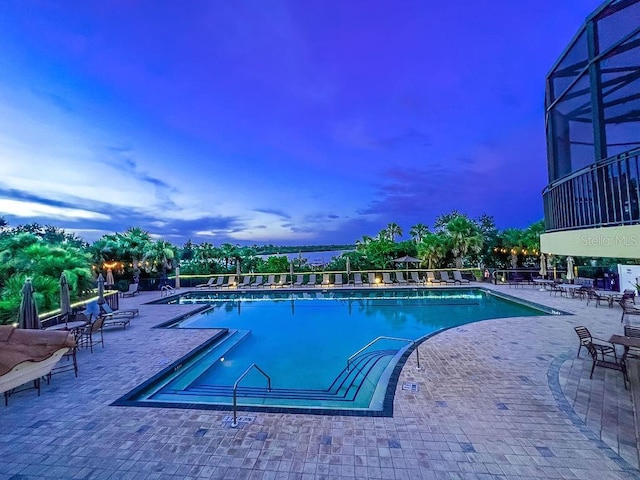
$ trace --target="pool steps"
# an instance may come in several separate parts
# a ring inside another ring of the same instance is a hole
[[[238,387],[237,394],[241,404],[273,404],[269,399],[277,399],[279,404],[285,403],[294,404],[299,401],[306,404],[310,401],[336,403],[352,403],[357,400],[358,394],[363,387],[375,388],[379,377],[398,350],[387,349],[364,352],[352,361],[349,370],[345,367],[332,383],[330,387],[325,390],[292,389],[274,388],[269,392],[266,387]],[[213,397],[228,401],[233,397],[233,388],[229,386],[203,385],[191,385],[185,388],[173,388],[179,385],[171,385],[172,388],[163,388],[157,399],[164,401],[184,401],[188,398],[193,402],[197,403],[197,397],[206,397],[207,402],[211,401]],[[273,384],[277,386],[277,379],[273,378]]]

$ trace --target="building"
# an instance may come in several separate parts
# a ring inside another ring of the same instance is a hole
[[[640,258],[640,0],[608,0],[590,15],[552,68],[546,79],[546,124],[549,185],[543,191],[546,233],[541,236],[541,251],[556,255],[629,258]]]

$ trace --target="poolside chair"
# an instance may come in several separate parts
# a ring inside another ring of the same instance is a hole
[[[375,273],[368,273],[368,284],[371,285],[375,285],[379,283],[376,280]]]
[[[264,287],[270,287],[275,285],[275,275],[269,275],[267,280],[265,284],[264,282]]]
[[[342,287],[344,283],[344,278],[342,273],[337,273],[336,275],[335,273],[334,285]]]
[[[445,282],[447,284],[455,284],[455,281],[448,276],[448,272],[446,271],[441,271],[440,274],[441,282]]]
[[[619,361],[616,357],[612,357],[608,354],[597,348],[593,343],[589,342],[586,346],[592,358],[593,363],[591,370],[590,377],[591,379],[596,366],[617,370],[622,372],[625,389],[627,389],[627,384],[628,378],[625,359],[626,355],[625,353]]]
[[[280,287],[284,286],[287,282],[287,274],[283,274],[279,275],[274,284],[276,287]]]
[[[314,286],[315,288],[317,281],[317,275],[315,274],[310,274],[306,283],[305,282],[305,286]]]
[[[231,288],[236,286],[236,276],[234,275],[228,276],[227,283],[223,283],[220,288],[224,287]]]
[[[470,281],[462,277],[461,272],[457,270],[453,271],[454,282],[456,283],[463,284],[470,284]]]
[[[210,277],[206,283],[196,285],[195,288],[197,289],[201,289],[210,288],[214,287],[216,278],[214,277]],[[222,278],[224,277],[220,277],[218,278]]]
[[[392,279],[390,277],[390,273],[388,272],[383,272],[382,277],[382,281],[384,285],[391,285],[394,283]]]
[[[262,275],[257,275],[255,281],[250,284],[251,289],[252,288],[255,288],[263,286],[264,282],[264,280]]]
[[[625,315],[640,315],[640,307],[634,305],[631,300],[627,299],[618,302],[622,308],[621,324],[624,320]]]
[[[431,284],[440,284],[441,282],[441,280],[436,278],[434,272],[430,271],[427,271],[426,274],[426,283]]]
[[[104,327],[115,326],[122,326],[125,330],[126,327],[135,316],[139,314],[139,309],[114,310],[106,303],[99,306],[101,315],[105,317],[104,323]]]
[[[244,276],[241,283],[239,285],[238,283],[238,288],[247,288],[251,286],[251,276],[249,275],[245,276]]]
[[[104,316],[100,315],[94,321],[89,323],[85,326],[78,330],[76,337],[77,345],[80,348],[89,348],[92,354],[94,344],[101,344],[104,349],[103,329],[105,318]],[[99,332],[99,340],[93,338],[98,336]],[[90,316],[88,320],[92,320]]]
[[[640,338],[640,327],[636,326],[628,325],[624,325],[624,336],[636,338]],[[635,348],[630,346],[627,352],[627,356],[629,356],[636,359],[640,359],[640,349]]]
[[[321,284],[321,286],[329,286],[330,284],[330,275],[328,274],[323,274],[323,278]]]
[[[401,285],[407,285],[407,281],[404,276],[404,273],[401,271],[396,271],[395,274],[396,278],[396,282]]]
[[[418,284],[422,284],[423,282],[424,281],[420,279],[419,276],[418,272],[415,271],[411,272],[411,276],[409,280],[407,281]]]
[[[293,284],[294,287],[301,287],[303,284],[304,275],[298,274],[297,276],[296,274],[296,279],[294,283]]]
[[[362,287],[363,285],[362,277],[361,273],[354,273],[354,286]]]
[[[127,292],[122,292],[121,295],[123,297],[132,297],[139,293],[139,283],[130,283],[129,287]]]
[[[590,332],[587,327],[583,326],[576,326],[574,328],[579,338],[579,348],[577,353],[577,357],[579,357],[582,346],[586,347],[588,343],[589,344],[593,344],[594,348],[598,350],[601,350],[603,354],[609,355],[613,354],[617,359],[616,355],[615,346],[607,341],[592,337]]]

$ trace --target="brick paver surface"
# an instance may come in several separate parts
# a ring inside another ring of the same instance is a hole
[[[557,298],[533,288],[492,287],[507,293],[575,314],[568,316],[544,316],[483,321],[449,330],[430,338],[420,346],[421,371],[412,355],[403,369],[396,390],[393,417],[378,418],[242,412],[252,420],[230,429],[227,411],[109,406],[112,402],[208,338],[211,331],[150,329],[155,325],[190,310],[196,306],[143,305],[159,295],[149,292],[123,301],[121,307],[140,305],[141,315],[126,329],[105,330],[105,348],[79,352],[80,375],[65,373],[54,376],[50,385],[44,385],[39,398],[33,390],[11,395],[8,407],[0,406],[0,480],[48,478],[73,479],[313,479],[317,478],[396,479],[508,479],[546,478],[613,479],[640,478],[631,392],[624,389],[620,372],[598,369],[589,380],[590,363],[584,352],[576,359],[578,342],[573,326],[586,325],[595,337],[608,338],[611,333],[622,333],[619,308],[595,307],[577,299]],[[403,382],[417,382],[418,392],[402,391]]]

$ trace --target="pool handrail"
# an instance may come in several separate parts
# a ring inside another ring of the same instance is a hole
[[[256,364],[252,363],[236,381],[233,387],[233,420],[230,426],[234,428],[238,426],[237,415],[237,389],[238,385],[250,371],[255,367],[261,374],[267,378],[268,383],[267,387],[268,391],[271,391],[271,377],[267,374]]]
[[[350,365],[351,361],[361,353],[377,342],[383,339],[390,340],[398,341],[402,341],[410,343],[415,347],[416,352],[417,366],[418,371],[421,369],[420,364],[419,352],[418,347],[415,340],[403,338],[386,336],[380,336],[375,339],[366,345],[350,356],[347,360],[347,370],[350,371]]]

